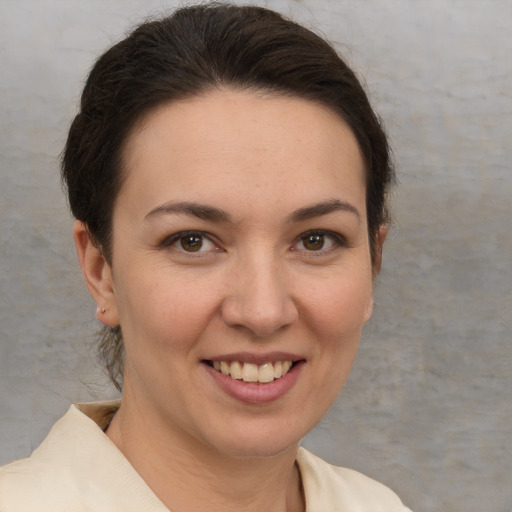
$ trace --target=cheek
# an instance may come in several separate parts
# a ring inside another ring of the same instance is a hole
[[[307,287],[307,294],[303,294],[308,305],[304,309],[309,312],[311,319],[319,330],[324,330],[326,335],[334,336],[353,331],[359,332],[371,313],[373,299],[371,278],[364,277],[348,280],[333,276],[322,283]]]
[[[346,282],[338,283],[333,282],[329,288],[329,292],[312,296],[311,300],[315,302],[314,317],[314,328],[318,341],[315,351],[321,362],[322,372],[327,377],[320,386],[325,394],[333,399],[337,395],[344,384],[352,367],[358,349],[363,327],[368,317],[368,309],[372,303],[372,292],[371,283],[364,282],[364,287],[359,283],[350,284]]]
[[[157,346],[162,350],[171,349],[175,351],[181,348],[188,348],[204,329],[205,325],[215,313],[215,304],[219,300],[205,289],[198,293],[204,287],[197,287],[197,283],[177,278],[165,279],[165,272],[157,275],[146,275],[137,279],[132,279],[119,289],[119,302],[120,320],[127,346],[131,344],[133,340],[145,340],[145,345]]]

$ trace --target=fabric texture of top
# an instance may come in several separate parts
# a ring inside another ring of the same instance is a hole
[[[0,512],[169,512],[123,455],[104,433],[113,415],[119,406],[119,402],[101,402],[92,404],[73,405],[62,419],[56,423],[47,437],[29,458],[17,461],[0,468]],[[298,448],[297,461],[303,483],[307,512],[410,512],[393,492],[385,486],[355,471],[332,466],[303,448]]]

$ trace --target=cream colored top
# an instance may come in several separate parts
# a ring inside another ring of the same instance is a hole
[[[169,512],[103,431],[119,406],[119,402],[102,402],[91,404],[73,405],[62,419],[56,423],[45,440],[33,453],[30,458],[20,460],[0,468],[0,512]],[[303,484],[308,512],[410,512],[393,492],[383,485],[353,470],[331,466],[303,448],[299,448],[297,460]]]

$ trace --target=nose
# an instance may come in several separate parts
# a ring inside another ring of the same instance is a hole
[[[252,257],[251,261],[240,261],[238,266],[230,278],[229,290],[223,301],[222,308],[222,316],[225,323],[231,327],[240,328],[250,331],[253,336],[260,338],[266,338],[288,326],[294,323],[298,316],[297,307],[288,284],[289,279],[275,258]]]

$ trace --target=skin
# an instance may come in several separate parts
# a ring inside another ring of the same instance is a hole
[[[126,353],[122,404],[107,433],[165,505],[174,511],[189,510],[304,510],[299,472],[294,464],[298,441],[318,423],[343,386],[355,357],[362,329],[373,313],[372,281],[380,265],[380,256],[372,265],[367,227],[364,165],[356,138],[339,116],[314,103],[302,99],[251,92],[222,90],[157,108],[140,123],[127,142],[124,154],[127,176],[114,207],[112,264],[108,265],[81,222],[75,224],[74,233],[79,259],[89,289],[98,306],[97,317],[106,325],[122,327]],[[248,403],[231,396],[219,385],[214,371],[204,362],[232,354],[277,359],[276,352],[291,354],[300,361],[292,386],[276,398],[263,403]],[[196,252],[188,252],[187,238],[173,235],[194,231]],[[383,227],[377,235],[378,255],[386,233]]]

